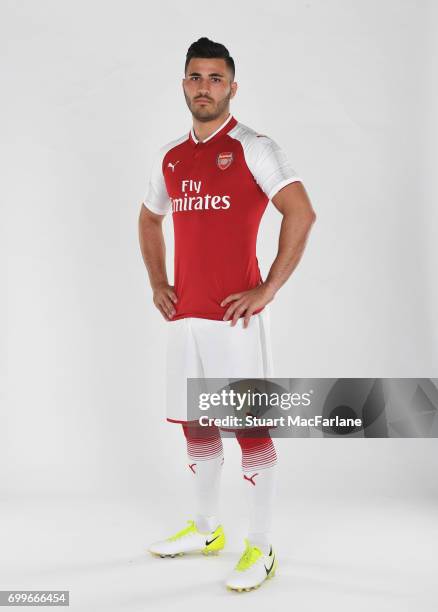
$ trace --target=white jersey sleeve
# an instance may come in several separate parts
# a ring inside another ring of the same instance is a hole
[[[228,134],[241,142],[244,152],[246,163],[255,180],[266,195],[271,199],[275,196],[278,191],[288,184],[297,181],[302,181],[290,164],[288,159],[285,153],[276,142],[267,136],[258,134],[250,128],[240,123]]]
[[[164,156],[166,152],[166,147],[162,147],[155,156],[152,165],[148,188],[143,203],[144,205],[153,212],[160,215],[165,215],[171,209],[171,204],[164,179],[162,165]]]
[[[187,133],[181,137],[168,143],[160,148],[156,154],[153,161],[148,188],[143,203],[146,207],[156,214],[165,215],[170,211],[172,207],[170,198],[166,186],[163,173],[163,161],[167,153],[172,149],[182,143],[190,137]]]
[[[280,189],[290,183],[302,180],[291,166],[285,152],[281,149],[277,143],[267,136],[257,136],[256,146],[254,146],[247,162],[250,169],[256,181],[267,196],[272,199]]]

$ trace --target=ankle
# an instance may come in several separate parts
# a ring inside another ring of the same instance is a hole
[[[219,524],[217,518],[213,515],[214,516],[197,515],[195,522],[196,527],[200,533],[210,533],[216,529]]]
[[[260,533],[250,532],[248,535],[248,539],[251,545],[257,547],[261,550],[264,555],[269,555],[271,549],[271,545],[270,540],[268,534],[264,533]]]

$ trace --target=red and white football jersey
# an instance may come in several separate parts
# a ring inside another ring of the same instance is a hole
[[[222,320],[227,308],[219,306],[227,295],[252,289],[262,283],[256,252],[256,242],[259,225],[268,202],[284,186],[300,179],[290,165],[285,154],[273,140],[245,126],[229,115],[225,122],[203,142],[198,141],[193,131],[161,148],[155,160],[144,204],[154,213],[162,215],[172,212],[175,239],[174,284],[178,300],[175,306],[176,313],[172,320],[190,317]]]

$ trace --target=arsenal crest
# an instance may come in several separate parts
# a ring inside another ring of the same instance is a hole
[[[224,153],[219,153],[217,157],[217,166],[222,170],[224,170],[228,168],[231,164],[233,160],[233,153],[231,152],[222,152]]]

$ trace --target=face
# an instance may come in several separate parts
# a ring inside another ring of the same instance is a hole
[[[210,58],[192,58],[188,64],[183,84],[184,95],[188,106],[192,114],[198,121],[207,122],[216,119],[229,109],[229,105],[230,99],[234,97],[237,89],[237,83],[232,80],[232,75],[224,59]]]

